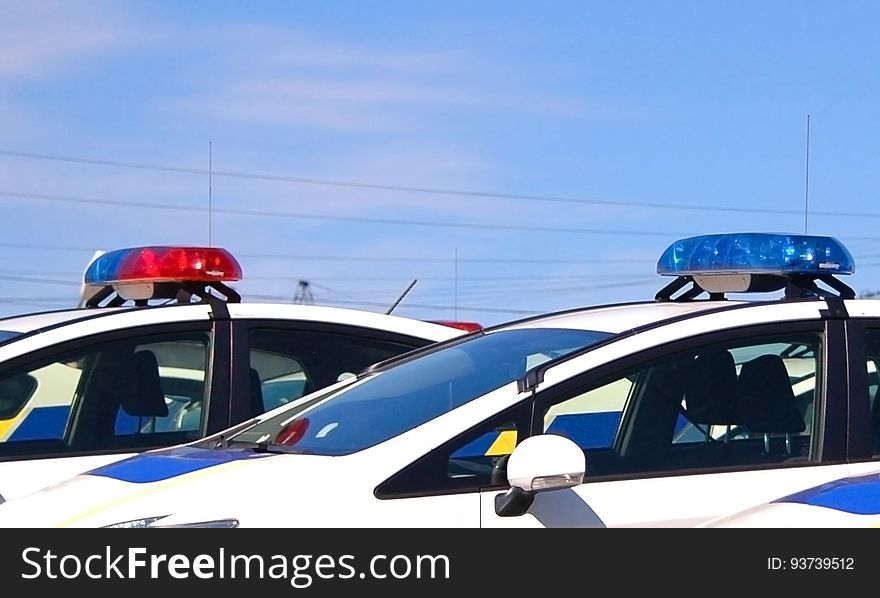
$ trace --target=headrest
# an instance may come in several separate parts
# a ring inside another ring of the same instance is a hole
[[[782,358],[776,355],[762,355],[742,365],[737,388],[739,406],[743,424],[752,432],[783,433],[798,433],[805,429],[804,421],[795,401],[789,376]]]
[[[153,351],[141,350],[131,355],[132,362],[133,376],[128,392],[122,394],[121,406],[128,414],[139,417],[166,417],[169,413],[168,408],[162,386],[157,360]]]
[[[735,424],[739,418],[736,401],[737,374],[733,356],[727,350],[719,349],[703,352],[696,357],[688,379],[685,394],[685,403],[688,416],[693,422],[711,425],[720,425]]]

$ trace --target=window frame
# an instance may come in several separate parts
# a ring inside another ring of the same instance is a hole
[[[847,432],[845,420],[846,401],[834,401],[830,406],[827,399],[830,393],[847,397],[846,368],[837,363],[829,364],[829,355],[845,355],[845,337],[839,320],[799,320],[761,324],[710,332],[681,339],[646,349],[583,373],[539,393],[531,433],[536,434],[542,433],[544,404],[559,402],[559,395],[568,395],[590,388],[596,388],[620,378],[624,372],[631,372],[679,353],[695,351],[702,347],[726,344],[748,344],[750,339],[764,339],[804,333],[818,334],[821,338],[820,354],[817,358],[817,385],[814,394],[814,416],[810,453],[807,462],[777,463],[726,467],[722,469],[710,468],[687,468],[659,472],[629,473],[617,475],[586,476],[585,483],[622,479],[641,479],[674,475],[692,475],[704,473],[742,471],[770,468],[783,468],[845,462],[846,456],[840,449],[845,443]]]
[[[197,431],[190,431],[200,438],[205,436],[215,409],[216,377],[223,377],[214,364],[220,346],[220,353],[224,345],[220,343],[213,320],[199,320],[180,322],[153,324],[117,329],[62,341],[18,356],[0,364],[0,376],[50,362],[66,354],[99,350],[100,346],[122,341],[188,334],[204,334],[206,339],[205,406],[207,410]],[[120,453],[139,452],[179,443],[179,432],[160,432],[153,435],[157,442],[131,442],[132,446],[118,446],[96,449],[70,447],[70,424],[75,414],[70,413],[63,437],[59,439],[18,441],[23,450],[13,451],[11,445],[0,453],[0,462],[52,458],[59,458]]]
[[[869,393],[869,384],[866,365],[869,359],[868,345],[866,341],[866,335],[873,331],[880,335],[880,318],[852,318],[846,321],[845,333],[849,344],[847,368],[849,384],[846,418],[847,426],[850,431],[846,444],[847,459],[852,462],[873,461],[880,461],[880,454],[875,455],[873,443],[872,409]],[[880,399],[880,390],[878,390],[878,396],[875,400]],[[878,365],[880,365],[880,354],[878,354]]]
[[[517,443],[529,436],[543,433],[544,404],[557,402],[559,395],[571,395],[612,382],[620,377],[623,373],[681,352],[690,351],[709,345],[739,342],[747,343],[750,338],[758,339],[804,333],[815,333],[821,338],[820,354],[817,358],[818,382],[814,397],[814,419],[810,455],[807,462],[777,463],[726,468],[684,469],[662,472],[632,473],[587,477],[584,483],[653,478],[711,473],[801,467],[845,462],[847,401],[827,401],[828,396],[850,396],[848,369],[839,362],[846,359],[846,336],[842,319],[815,319],[782,321],[713,331],[676,340],[644,349],[589,370],[545,389],[540,389],[516,404],[480,422],[402,468],[376,486],[374,493],[377,498],[389,499],[475,492],[496,488],[478,484],[454,488],[447,484],[438,484],[434,487],[407,481],[407,476],[422,479],[428,477],[423,469],[444,463],[443,454],[450,454],[493,427],[527,413],[529,418],[528,428],[518,435]],[[439,481],[440,475],[436,471],[432,476]]]

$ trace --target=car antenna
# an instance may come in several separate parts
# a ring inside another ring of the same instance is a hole
[[[387,315],[391,314],[391,313],[409,292],[414,286],[417,282],[417,279],[414,279],[398,298],[390,307],[385,313]]]
[[[810,123],[810,115],[806,114],[806,149],[805,172],[805,185],[804,208],[804,234],[807,235],[808,217],[809,179],[809,167]]]

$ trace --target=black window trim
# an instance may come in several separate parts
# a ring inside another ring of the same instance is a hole
[[[873,457],[873,434],[866,367],[868,357],[865,337],[869,331],[875,331],[880,335],[880,318],[861,318],[855,317],[847,320],[844,333],[848,342],[847,362],[848,396],[846,417],[848,433],[846,447],[847,460],[851,462],[876,460],[880,457]]]

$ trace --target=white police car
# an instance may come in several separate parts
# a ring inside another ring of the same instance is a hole
[[[462,335],[465,331],[449,326],[365,311],[290,304],[245,303],[229,284],[242,278],[240,264],[226,249],[163,246],[122,249],[98,256],[85,271],[88,300],[83,308],[0,319],[0,493],[6,500],[142,450],[192,441],[246,420],[354,373],[373,363],[434,342]]]
[[[299,526],[609,527],[690,526],[857,472],[880,471],[880,403],[877,399],[880,356],[880,300],[859,300],[839,276],[854,272],[849,251],[832,237],[754,233],[697,236],[672,243],[658,261],[659,274],[675,277],[649,301],[576,309],[499,325],[379,364],[363,373],[202,441],[134,456],[0,506],[0,526],[170,527]]]

